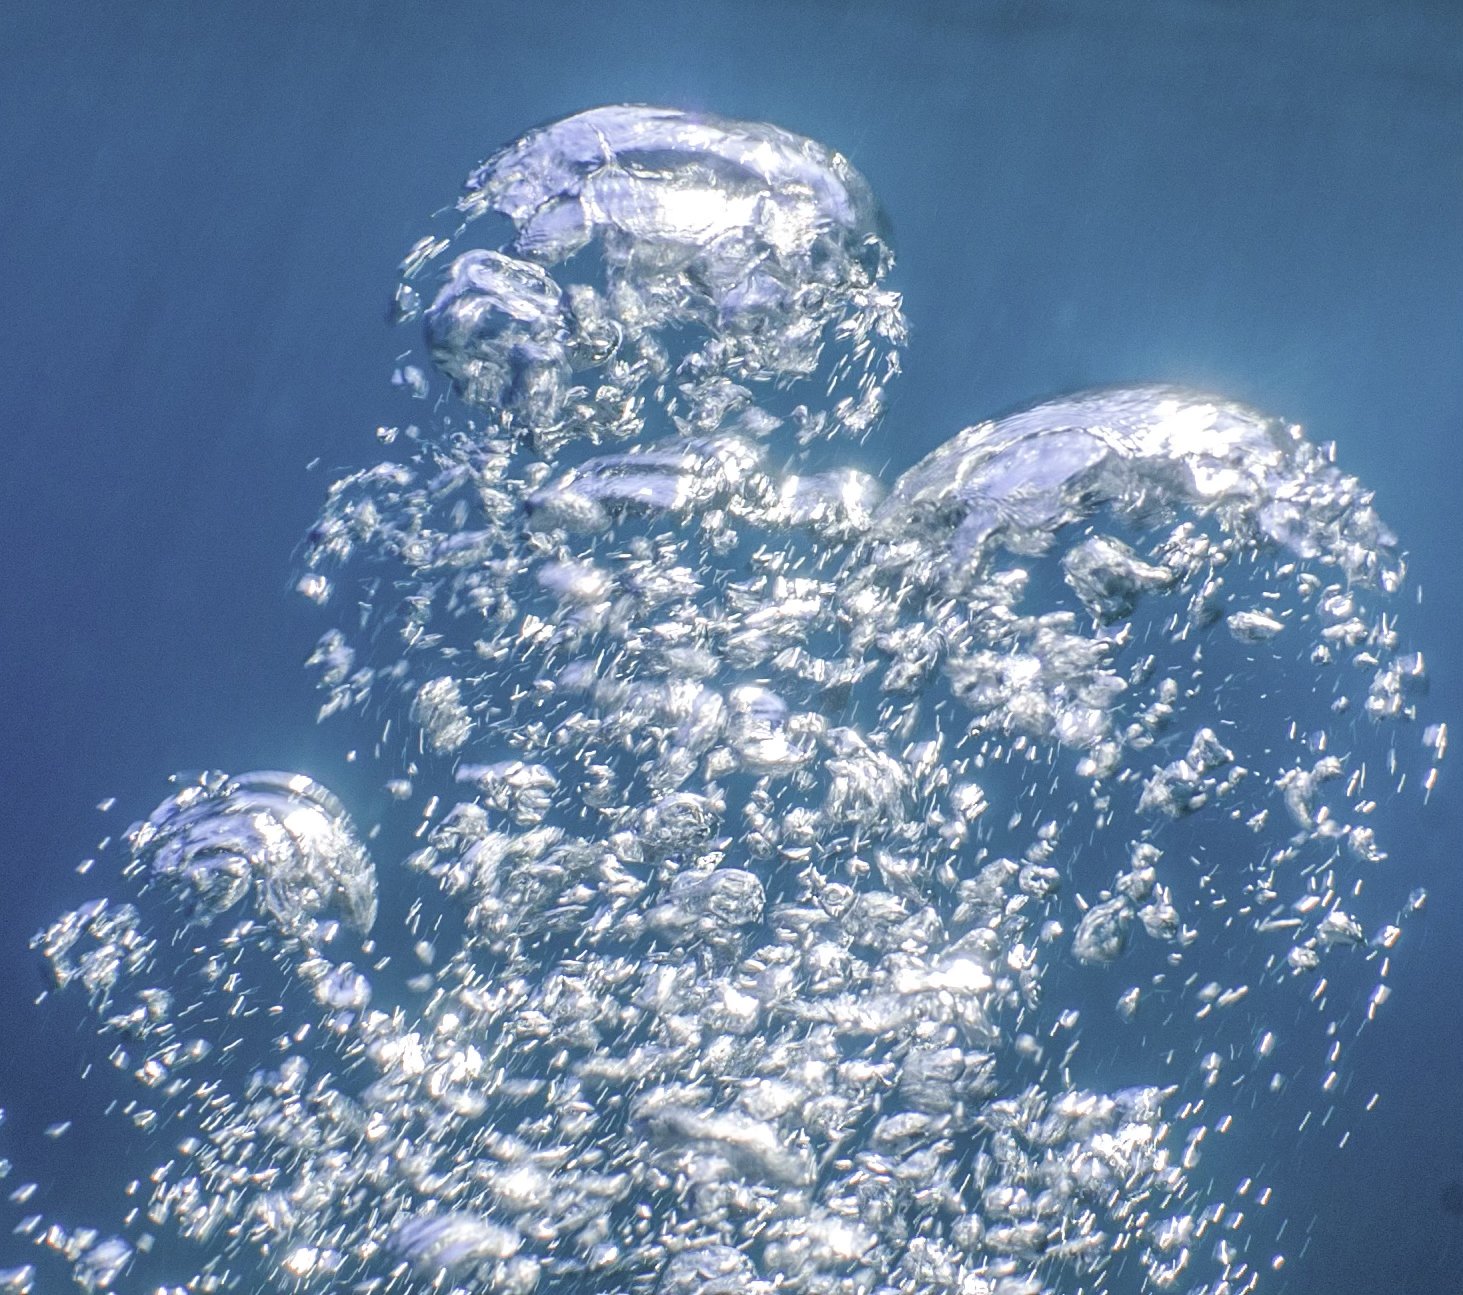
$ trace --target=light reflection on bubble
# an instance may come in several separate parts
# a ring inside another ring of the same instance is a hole
[[[327,716],[378,725],[382,785],[414,826],[403,866],[370,856],[336,799],[303,775],[213,775],[181,788],[130,834],[132,894],[67,913],[37,938],[59,987],[85,989],[134,1125],[170,1140],[115,1234],[37,1218],[27,1233],[66,1258],[84,1289],[111,1289],[133,1261],[186,1291],[299,1290],[1022,1295],[1071,1290],[1248,1293],[1280,1265],[1264,1175],[1282,1118],[1342,1138],[1360,1109],[1343,1082],[1349,1045],[1379,1005],[1410,900],[1385,847],[1386,805],[1426,785],[1447,734],[1413,725],[1424,673],[1388,610],[1404,567],[1365,490],[1292,427],[1234,403],[1167,387],[1099,391],[1053,401],[963,431],[887,485],[832,459],[831,438],[872,432],[905,335],[883,226],[866,184],[836,153],[782,131],[653,108],[601,108],[531,132],[473,173],[453,229],[414,248],[396,302],[458,395],[388,461],[336,482],[306,546],[300,590],[340,618],[313,654]],[[405,901],[377,918],[377,885]]]

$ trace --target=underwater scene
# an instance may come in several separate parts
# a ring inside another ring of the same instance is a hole
[[[520,7],[467,4],[82,7],[7,14],[12,299],[5,639],[4,1063],[0,1067],[0,1291],[409,1295],[1219,1295],[1463,1291],[1463,993],[1457,975],[1459,805],[1446,755],[1459,692],[1458,437],[1463,427],[1463,12],[1450,6],[1016,1]]]

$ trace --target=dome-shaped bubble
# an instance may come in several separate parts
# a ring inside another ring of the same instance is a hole
[[[824,416],[798,425],[804,438],[837,431],[865,434],[883,406],[883,385],[896,369],[904,329],[897,296],[878,286],[892,260],[881,215],[866,182],[838,153],[779,128],[664,108],[622,105],[589,110],[528,133],[474,171],[458,206],[470,222],[448,239],[424,241],[406,263],[409,279],[430,259],[471,242],[477,218],[494,212],[512,223],[504,249],[460,253],[425,314],[430,353],[464,398],[551,446],[566,433],[638,435],[644,415],[638,407],[648,387],[665,383],[665,412],[683,430],[715,431],[729,405],[751,399],[744,385],[796,379],[826,369],[834,396]],[[417,290],[405,284],[397,300],[410,301]]]
[[[1169,386],[1102,389],[1044,403],[964,430],[899,477],[877,515],[874,529],[889,542],[890,556],[918,550],[917,563],[935,563],[946,577],[959,578],[993,544],[1025,550],[1101,505],[1135,516],[1167,506],[1222,512],[1228,522],[1304,557],[1324,557],[1354,578],[1395,585],[1398,569],[1393,538],[1370,507],[1370,494],[1338,469],[1293,426],[1233,401]]]
[[[553,262],[565,258],[602,230],[699,247],[760,221],[759,229],[775,251],[786,256],[806,255],[816,239],[835,227],[859,238],[879,234],[881,217],[868,185],[839,154],[812,140],[767,124],[739,122],[662,106],[614,105],[584,111],[531,132],[493,157],[470,175],[460,207],[473,216],[491,208],[511,217],[517,229],[519,248]],[[762,200],[777,211],[752,211]],[[713,191],[722,197],[715,203],[702,200]]]
[[[305,937],[316,919],[335,914],[363,933],[375,922],[377,902],[374,867],[335,795],[305,775],[259,771],[233,777],[215,773],[167,798],[129,837],[134,857],[167,885],[199,920],[206,921],[235,907],[247,897],[284,934]]]

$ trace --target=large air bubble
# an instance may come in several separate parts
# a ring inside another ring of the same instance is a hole
[[[645,428],[708,433],[755,410],[760,434],[789,419],[802,440],[842,432],[862,438],[879,417],[905,332],[897,296],[880,285],[893,260],[878,207],[866,182],[838,153],[775,127],[662,108],[622,106],[590,110],[531,132],[475,170],[457,207],[468,222],[445,238],[424,240],[409,258],[399,300],[407,317],[416,315],[421,270],[450,250],[454,257],[423,314],[431,357],[468,402],[493,413],[549,451],[568,436],[637,438]],[[822,374],[825,384],[769,412],[766,384],[785,385]],[[494,248],[472,246],[493,234],[489,214],[507,218],[508,228]],[[648,416],[647,399],[662,413]]]
[[[308,936],[322,918],[334,916],[365,932],[374,924],[377,908],[376,881],[372,863],[353,831],[344,808],[330,792],[304,775],[267,772],[235,776],[213,775],[171,797],[129,835],[134,855],[175,893],[191,916],[205,922],[238,906],[246,898],[284,934]]]

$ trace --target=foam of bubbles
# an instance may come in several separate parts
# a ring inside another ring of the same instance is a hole
[[[651,108],[599,108],[529,133],[472,174],[453,230],[413,249],[396,302],[459,397],[394,460],[337,481],[305,548],[301,591],[343,615],[312,656],[329,715],[378,724],[382,780],[414,836],[391,883],[412,895],[404,914],[377,923],[374,869],[336,800],[304,776],[212,777],[179,790],[130,835],[132,899],[94,901],[37,937],[61,989],[80,982],[148,1105],[132,1119],[172,1139],[128,1240],[87,1247],[62,1225],[30,1229],[101,1289],[157,1234],[178,1238],[169,1291],[253,1290],[261,1279],[303,1290],[856,1295],[1035,1295],[1056,1290],[1250,1292],[1279,1262],[1268,1187],[1232,1170],[1298,1113],[1345,1138],[1344,1051],[1379,1004],[1406,911],[1377,811],[1446,746],[1440,726],[1412,732],[1423,672],[1387,610],[1404,568],[1364,489],[1294,427],[1213,396],[1157,386],[1084,393],[969,427],[889,484],[812,454],[827,435],[871,431],[903,337],[888,245],[867,184],[834,152],[776,129]],[[175,959],[157,926],[187,931],[192,954]],[[432,263],[444,266],[428,302],[415,286]]]

